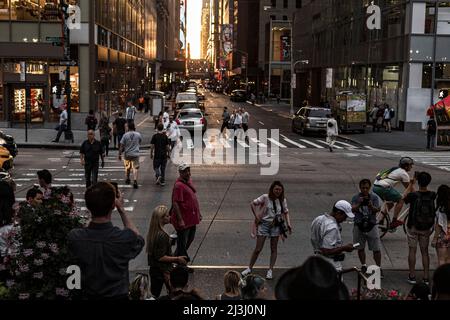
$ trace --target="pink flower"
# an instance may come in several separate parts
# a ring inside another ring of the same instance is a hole
[[[60,200],[62,200],[60,201],[66,204],[71,204],[71,202],[70,197],[63,195],[62,195]]]
[[[41,249],[45,248],[46,244],[46,242],[44,241],[40,241],[36,243],[36,246]]]
[[[42,253],[41,256],[42,259],[45,260],[49,258],[49,254],[45,253]]]
[[[43,264],[43,260],[41,259],[35,259],[34,262],[35,265],[38,266],[42,266]]]
[[[394,298],[398,297],[398,292],[395,290],[391,290],[388,295],[390,296],[388,297]]]
[[[56,288],[56,295],[62,296],[64,297],[68,297],[69,293],[69,291],[63,288]]]
[[[35,273],[33,274],[33,278],[38,279],[42,279],[43,277],[43,272],[38,272],[40,273]]]
[[[49,246],[51,251],[56,254],[58,254],[59,251],[58,246],[57,244],[53,243],[52,242]]]
[[[26,263],[25,265],[21,265],[19,266],[19,270],[23,273],[25,273],[29,271],[29,267]]]
[[[33,249],[25,249],[23,252],[23,253],[25,257],[29,257],[29,256],[33,255]]]
[[[15,281],[13,280],[8,280],[6,281],[6,285],[9,289],[10,288],[15,285]]]
[[[30,294],[28,293],[22,293],[20,294],[19,295],[19,300],[26,300],[30,298]]]
[[[54,213],[56,215],[62,215],[62,211],[60,210],[55,210]]]
[[[36,294],[36,298],[42,298],[43,297],[43,293],[41,292],[40,292]]]

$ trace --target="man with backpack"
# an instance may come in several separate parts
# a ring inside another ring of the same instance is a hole
[[[437,128],[437,124],[435,119],[434,114],[430,114],[430,118],[427,124],[427,150],[433,150],[435,147],[436,138]]]
[[[409,157],[404,157],[400,161],[398,167],[396,167],[382,171],[378,174],[374,183],[373,191],[383,200],[387,202],[386,206],[388,210],[385,212],[386,216],[394,206],[395,202],[394,215],[389,229],[395,230],[399,226],[403,225],[403,222],[398,220],[398,217],[403,207],[404,201],[402,195],[394,188],[401,183],[407,190],[413,182],[410,178],[408,172],[411,171],[415,161]]]
[[[418,172],[413,181],[417,180],[419,187],[418,191],[414,193],[414,183],[409,187],[403,201],[410,206],[407,224],[408,232],[407,232],[409,251],[408,259],[409,269],[408,283],[412,284],[417,284],[415,272],[417,245],[419,245],[422,257],[422,262],[424,273],[423,282],[429,285],[429,267],[430,261],[428,249],[436,215],[436,209],[435,205],[436,193],[427,189],[432,179],[430,174],[426,172]]]
[[[95,116],[94,111],[95,110],[90,110],[88,115],[85,120],[85,123],[87,127],[87,131],[92,130],[95,132],[95,131],[97,127],[98,121]]]

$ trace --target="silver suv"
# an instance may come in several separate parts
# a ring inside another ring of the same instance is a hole
[[[292,132],[300,132],[301,136],[311,132],[318,134],[326,134],[327,130],[328,115],[331,115],[332,113],[331,109],[322,108],[316,107],[303,107],[293,116],[292,125]]]

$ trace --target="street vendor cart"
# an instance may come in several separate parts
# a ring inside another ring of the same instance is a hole
[[[337,104],[334,111],[339,127],[340,131],[344,132],[353,131],[358,131],[364,133],[366,128],[367,122],[366,99],[365,95],[361,94],[355,94],[349,91],[340,92],[337,96]]]

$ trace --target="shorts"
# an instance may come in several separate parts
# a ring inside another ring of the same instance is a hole
[[[407,229],[408,246],[411,248],[417,248],[418,243],[420,248],[428,248],[430,241],[430,237],[433,231],[432,229],[423,231],[419,230],[418,230],[414,227]]]
[[[281,233],[280,230],[281,229],[277,226],[273,226],[273,224],[272,222],[264,221],[262,223],[258,225],[257,230],[257,236],[272,237],[279,237]]]
[[[126,170],[137,169],[135,170],[139,169],[140,165],[139,161],[139,157],[136,157],[134,158],[125,159],[124,161],[124,165]]]
[[[445,234],[442,230],[438,237],[436,245],[436,248],[446,248],[446,249],[450,248],[450,237]]]
[[[394,188],[390,187],[391,188],[387,188],[376,185],[374,185],[373,190],[373,192],[377,194],[382,200],[396,203],[400,201],[402,199],[402,195]]]
[[[359,227],[355,225],[353,231],[353,243],[360,243],[360,245],[355,249],[360,250],[364,250],[366,246],[366,242],[368,243],[368,247],[370,251],[372,251],[376,252],[381,251],[381,242],[379,233],[379,229],[377,225],[374,226],[370,232],[366,233],[362,232]]]

